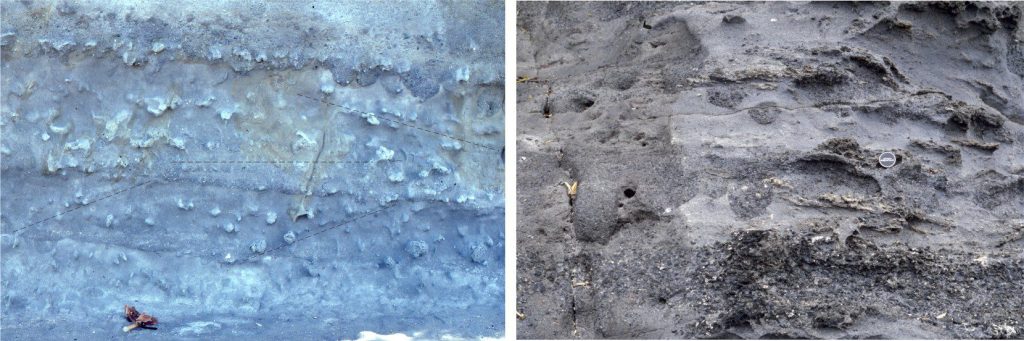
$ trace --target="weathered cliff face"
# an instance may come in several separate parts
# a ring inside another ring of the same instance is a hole
[[[355,338],[360,331],[467,337],[494,336],[502,333],[503,279],[503,6],[500,2],[436,3],[237,2],[210,4],[199,2],[138,4],[131,2],[2,1],[1,175],[3,337],[46,335],[107,339],[121,332],[121,306],[127,303],[160,318],[155,338],[266,336],[314,338]]]
[[[518,308],[527,318],[517,323],[520,338],[685,338],[702,337],[789,338],[962,338],[1021,337],[1024,281],[1024,96],[1021,5],[1008,3],[528,3],[519,5],[518,46]],[[892,169],[879,166],[878,154],[893,151],[899,160]],[[578,181],[576,196],[570,205],[563,182]]]

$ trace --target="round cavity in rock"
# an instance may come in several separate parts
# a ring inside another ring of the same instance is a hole
[[[325,67],[330,70],[334,80],[338,85],[346,86],[350,84],[357,76],[355,71],[350,63],[337,58],[332,58],[325,62]]]
[[[397,263],[392,257],[388,256],[384,259],[378,264],[379,268],[391,268],[396,267]]]
[[[623,193],[625,197],[630,198],[634,197],[636,193],[634,189],[630,188],[626,188]]]
[[[429,71],[417,69],[413,69],[408,72],[401,75],[401,80],[407,89],[408,88],[413,96],[426,100],[434,96],[440,91],[440,87],[435,75],[432,75]]]
[[[739,15],[728,14],[722,17],[724,18],[722,19],[723,23],[730,24],[741,24],[746,22],[745,18]]]
[[[602,80],[602,84],[610,88],[621,91],[630,89],[636,84],[638,80],[636,76],[630,73],[613,73]]]
[[[572,99],[571,102],[575,112],[579,112],[583,111],[594,105],[596,103],[594,99],[589,97],[580,96]]]
[[[357,84],[363,87],[367,87],[372,85],[376,83],[381,74],[381,70],[377,66],[370,68],[366,68],[362,70],[356,74],[356,80]]]
[[[733,89],[713,89],[708,92],[708,102],[714,105],[725,108],[735,108],[742,103],[742,100],[747,96],[744,92]]]
[[[781,113],[781,110],[777,108],[773,102],[760,103],[757,107],[749,109],[748,114],[757,124],[767,125],[775,122]]]
[[[397,95],[402,93],[404,89],[401,81],[398,76],[392,73],[385,73],[384,75],[380,76],[379,81],[382,87],[389,93]]]

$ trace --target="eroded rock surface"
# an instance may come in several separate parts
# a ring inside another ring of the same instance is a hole
[[[1024,285],[1024,82],[1021,75],[1022,7],[1009,3],[558,3],[519,3],[518,36],[518,311],[524,315],[516,330],[524,338],[1021,338]],[[893,168],[880,167],[877,157],[888,150],[899,158]],[[572,205],[561,182],[579,181]]]
[[[503,333],[503,80],[503,6],[497,2],[388,4],[363,2],[212,2],[2,1],[2,171],[3,333],[5,338],[111,339],[121,337],[121,306],[128,303],[159,317],[159,331],[135,331],[157,339],[233,339],[249,336],[313,339],[353,339],[363,331],[425,336],[492,337]]]

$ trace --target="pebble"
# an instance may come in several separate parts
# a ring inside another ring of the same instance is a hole
[[[177,206],[179,209],[186,210],[190,210],[195,207],[194,206],[193,202],[190,201],[186,204],[182,198],[178,198],[177,201]]]
[[[414,258],[418,258],[424,255],[428,250],[428,245],[426,242],[419,240],[413,240],[408,242],[405,249],[407,253],[408,253]]]
[[[383,146],[380,146],[377,151],[376,153],[378,157],[379,160],[391,160],[394,156],[395,152]]]
[[[382,268],[394,268],[397,264],[397,263],[392,257],[388,256],[378,265]]]
[[[471,257],[472,261],[482,265],[486,265],[487,263],[486,256],[487,258],[487,248],[483,245],[478,244],[472,247],[470,258]]]
[[[52,133],[60,135],[63,135],[69,132],[69,125],[60,126],[52,124],[50,126],[49,124],[49,129]]]
[[[212,46],[209,50],[209,55],[211,60],[217,60],[222,58],[222,54],[219,48],[215,46]]]
[[[332,72],[328,70],[321,71],[320,77],[321,91],[326,94],[330,94],[334,92],[335,88],[335,84],[334,79]]]
[[[391,182],[401,182],[405,180],[405,173],[399,170],[391,173],[389,173],[388,178]]]
[[[168,141],[169,145],[181,150],[184,150],[185,148],[184,144],[185,142],[183,138],[177,137],[178,138],[173,138]]]
[[[266,250],[267,246],[266,240],[261,239],[257,241],[250,245],[250,250],[255,253],[259,254],[263,254]]]

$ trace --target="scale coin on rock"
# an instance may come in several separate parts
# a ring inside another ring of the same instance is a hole
[[[897,160],[895,155],[891,152],[884,152],[879,155],[879,161],[880,165],[886,168],[889,168],[895,165]]]

